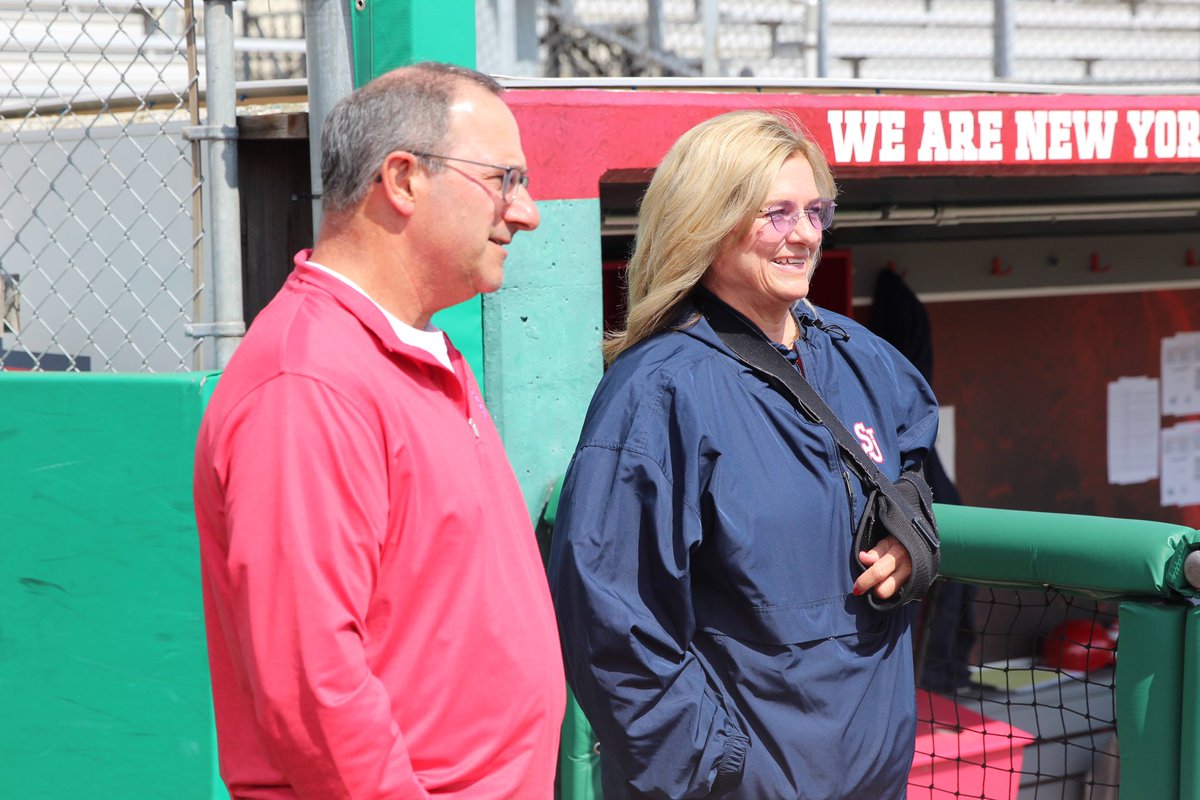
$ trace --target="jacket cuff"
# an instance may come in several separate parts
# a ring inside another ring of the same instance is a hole
[[[749,738],[737,732],[728,732],[723,745],[723,752],[716,765],[717,774],[713,785],[714,793],[730,789],[737,786],[740,782],[746,755],[749,745]]]

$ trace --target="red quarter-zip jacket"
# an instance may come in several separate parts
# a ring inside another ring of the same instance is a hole
[[[350,286],[304,263],[306,250],[280,293],[259,315],[220,379],[203,420],[197,447],[194,494],[200,541],[207,633],[222,776],[235,798],[508,798],[550,799],[565,691],[556,628],[544,573],[522,495],[468,365],[451,346],[452,373],[423,350],[402,344],[378,308]]]

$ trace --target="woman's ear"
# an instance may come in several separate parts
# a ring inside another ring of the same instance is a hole
[[[411,216],[415,208],[415,199],[424,181],[424,174],[419,168],[417,157],[405,151],[393,151],[386,156],[381,166],[377,181],[383,196],[392,207],[401,215],[407,217]]]

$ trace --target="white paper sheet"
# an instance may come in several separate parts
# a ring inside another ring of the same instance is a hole
[[[1185,422],[1162,430],[1162,457],[1161,502],[1163,506],[1180,506],[1200,504],[1200,422]]]
[[[1161,344],[1162,380],[1162,415],[1167,416],[1181,416],[1200,414],[1200,332],[1186,332],[1163,339]]]
[[[935,448],[944,469],[951,482],[956,482],[956,465],[955,458],[956,448],[955,425],[955,406],[939,406],[939,426],[935,444]]]
[[[1146,377],[1123,377],[1108,384],[1107,428],[1108,432],[1107,445],[1108,480],[1110,484],[1131,484],[1144,482],[1159,476],[1159,380]]]

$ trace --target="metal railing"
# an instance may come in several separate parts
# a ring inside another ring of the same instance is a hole
[[[0,369],[57,369],[111,371],[176,371],[214,366],[219,360],[207,336],[228,332],[231,312],[214,312],[214,273],[239,274],[212,245],[214,217],[229,214],[229,202],[212,206],[212,180],[236,184],[236,176],[209,170],[204,92],[206,63],[203,18],[190,0],[0,0],[0,228]],[[920,78],[952,72],[963,79],[992,78],[993,2],[900,4],[871,0],[543,0],[536,15],[543,71],[558,75],[694,75],[715,70],[724,75]],[[1118,81],[1200,83],[1200,58],[1187,58],[1200,31],[1200,0],[1011,0],[1014,19],[1011,57],[1014,80],[1037,80],[1040,74],[1061,82]],[[307,68],[303,0],[244,0],[231,17],[236,80],[301,78]],[[929,45],[944,40],[951,29],[956,51]],[[481,40],[480,68],[493,70]]]

